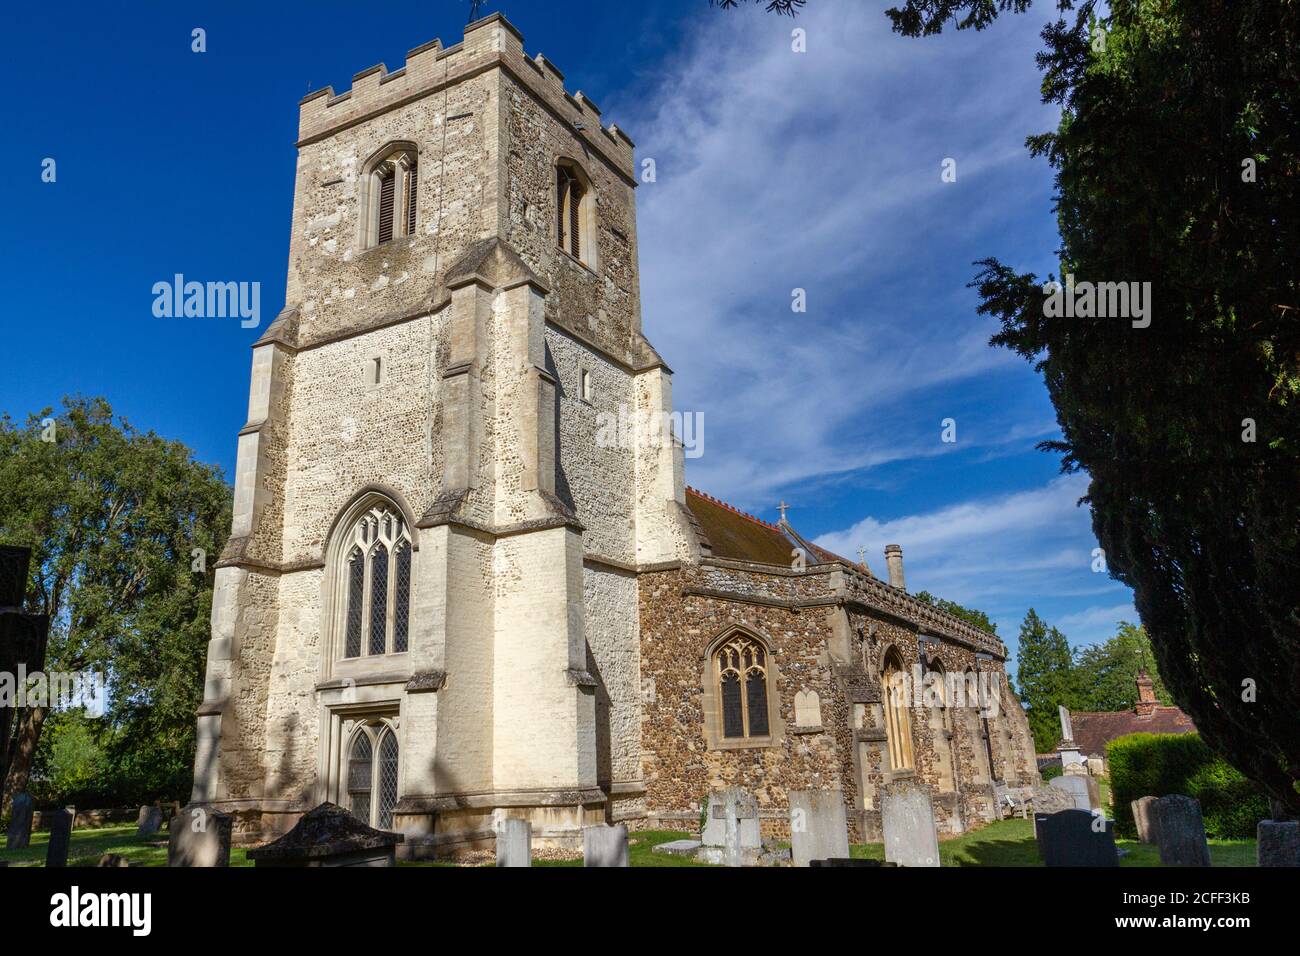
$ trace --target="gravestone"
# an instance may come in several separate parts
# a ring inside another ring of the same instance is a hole
[[[628,832],[625,823],[613,826],[592,826],[583,828],[583,858],[585,867],[629,867]]]
[[[231,815],[202,804],[189,804],[172,817],[169,824],[168,867],[229,867],[233,819]]]
[[[1074,808],[1085,811],[1096,809],[1092,801],[1089,782],[1092,778],[1080,775],[1065,775],[1054,778],[1049,782],[1051,786],[1068,794],[1073,801]]]
[[[158,833],[162,827],[163,816],[161,806],[140,806],[137,818],[137,837],[146,836],[151,836]]]
[[[1210,866],[1211,864],[1199,801],[1188,796],[1175,794],[1160,798],[1150,807],[1157,822],[1157,838],[1162,866]]]
[[[381,831],[370,827],[336,804],[325,802],[307,812],[289,832],[275,841],[248,851],[248,857],[259,867],[339,867],[343,866],[384,867],[395,866],[395,846],[405,840],[403,834]]]
[[[1257,825],[1257,865],[1261,867],[1300,867],[1300,822],[1296,821],[1262,820]]]
[[[735,866],[753,865],[758,862],[762,844],[757,802],[754,796],[740,787],[711,793],[699,859],[705,862]]]
[[[97,866],[103,868],[110,868],[129,867],[129,861],[122,855],[111,853],[103,853],[99,859]]]
[[[937,836],[931,798],[928,788],[913,781],[896,781],[885,786],[882,791],[882,827],[884,836],[885,860],[906,867],[940,867]]]
[[[793,866],[806,868],[814,860],[849,857],[849,847],[846,814],[843,793],[839,790],[788,790],[791,819],[791,843]]]
[[[680,839],[659,844],[652,847],[652,852],[673,855],[694,857],[702,846],[702,842],[698,840],[686,839]]]
[[[496,866],[501,867],[531,867],[531,821],[514,818],[507,818],[500,821],[497,828],[496,845]]]
[[[50,833],[47,848],[46,867],[66,867],[68,858],[74,815],[64,808],[50,812]]]
[[[1145,796],[1131,803],[1131,809],[1139,841],[1143,843],[1152,844],[1158,843],[1157,832],[1157,823],[1153,811],[1153,806],[1158,798],[1151,796]]]
[[[8,849],[23,849],[29,846],[33,821],[34,801],[28,793],[20,793],[12,800],[12,813],[7,832],[7,840],[6,845]]]
[[[1118,855],[1114,837],[1114,823],[1100,815],[1078,809],[1069,809],[1054,814],[1035,814],[1035,830],[1039,851],[1046,867],[1118,867]]]

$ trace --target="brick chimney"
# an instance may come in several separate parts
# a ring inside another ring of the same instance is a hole
[[[1143,667],[1136,679],[1138,694],[1138,700],[1134,710],[1139,717],[1151,717],[1157,705],[1157,701],[1154,691],[1154,684]]]
[[[889,584],[901,590],[906,590],[905,586],[902,549],[899,544],[886,544],[884,551],[884,556],[887,567]]]

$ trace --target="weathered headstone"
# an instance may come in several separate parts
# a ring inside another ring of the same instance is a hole
[[[882,793],[882,827],[884,835],[885,860],[906,867],[940,867],[937,835],[929,789],[913,781],[897,781],[884,786]]]
[[[103,853],[99,859],[97,866],[102,868],[105,867],[113,868],[124,867],[129,867],[129,862],[124,856],[112,853]]]
[[[169,821],[168,867],[228,867],[229,863],[233,820],[231,815],[202,804],[190,804],[183,808]]]
[[[1211,866],[1210,858],[1199,801],[1189,796],[1174,794],[1159,798],[1151,808],[1157,823],[1157,838],[1162,866]]]
[[[791,819],[791,847],[794,867],[808,867],[813,860],[849,857],[849,848],[846,813],[843,793],[839,790],[788,790]]]
[[[1158,843],[1157,834],[1157,823],[1153,811],[1153,806],[1158,798],[1148,795],[1131,802],[1131,809],[1139,841],[1143,843],[1154,844]]]
[[[583,828],[584,867],[629,867],[628,832],[625,823],[612,826],[592,826]]]
[[[1068,794],[1074,802],[1074,808],[1085,811],[1097,809],[1092,803],[1090,783],[1091,778],[1079,775],[1064,775],[1052,779],[1049,785]]]
[[[60,809],[50,812],[49,840],[47,846],[46,867],[66,867],[69,853],[74,814],[65,809]]]
[[[371,828],[340,806],[327,801],[308,811],[290,831],[275,841],[248,851],[248,857],[259,867],[332,867],[341,866],[394,867],[396,845],[404,841],[404,835]]]
[[[1069,809],[1054,814],[1035,814],[1035,830],[1040,854],[1046,866],[1059,867],[1118,867],[1118,854],[1114,839],[1114,823],[1103,816],[1079,809]]]
[[[497,829],[496,844],[496,866],[501,867],[531,867],[531,821],[514,818],[507,818],[500,821]]]
[[[162,827],[163,816],[161,807],[145,805],[140,807],[137,819],[137,836],[151,836],[158,833]]]
[[[1257,825],[1257,865],[1261,867],[1300,867],[1300,821],[1262,820]]]
[[[23,849],[29,846],[33,821],[34,801],[28,793],[20,793],[12,800],[12,813],[7,832],[7,840],[6,845],[8,849]]]
[[[708,815],[702,836],[703,845],[699,857],[702,861],[731,866],[743,866],[757,864],[762,844],[757,802],[754,796],[741,788],[730,788],[710,794]]]

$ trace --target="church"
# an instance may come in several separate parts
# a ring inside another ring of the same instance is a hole
[[[539,844],[580,845],[582,827],[609,822],[693,831],[711,791],[739,785],[756,795],[765,836],[789,831],[788,790],[827,789],[841,793],[854,842],[880,839],[880,789],[893,780],[916,779],[931,789],[939,831],[956,834],[997,818],[1005,789],[1039,782],[1027,721],[1005,678],[1006,649],[1000,639],[907,593],[900,546],[885,548],[883,576],[804,540],[787,517],[767,523],[685,485],[681,440],[655,429],[601,429],[603,420],[666,421],[672,414],[672,371],[642,332],[632,141],[542,55],[525,55],[522,35],[499,13],[468,24],[460,44],[423,43],[393,72],[379,64],[354,75],[350,91],[316,90],[301,101],[285,307],[253,347],[248,419],[238,435],[233,531],[217,569],[192,799],[234,814],[239,841],[273,839],[323,800],[338,803],[372,826],[404,833],[403,855],[424,859],[489,845],[501,817],[528,818]],[[963,688],[980,688],[979,701],[955,699]]]

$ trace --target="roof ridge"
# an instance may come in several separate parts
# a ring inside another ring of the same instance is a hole
[[[741,510],[730,504],[691,486],[687,485],[684,490],[711,502],[727,510],[770,530],[781,532],[782,528]]]

